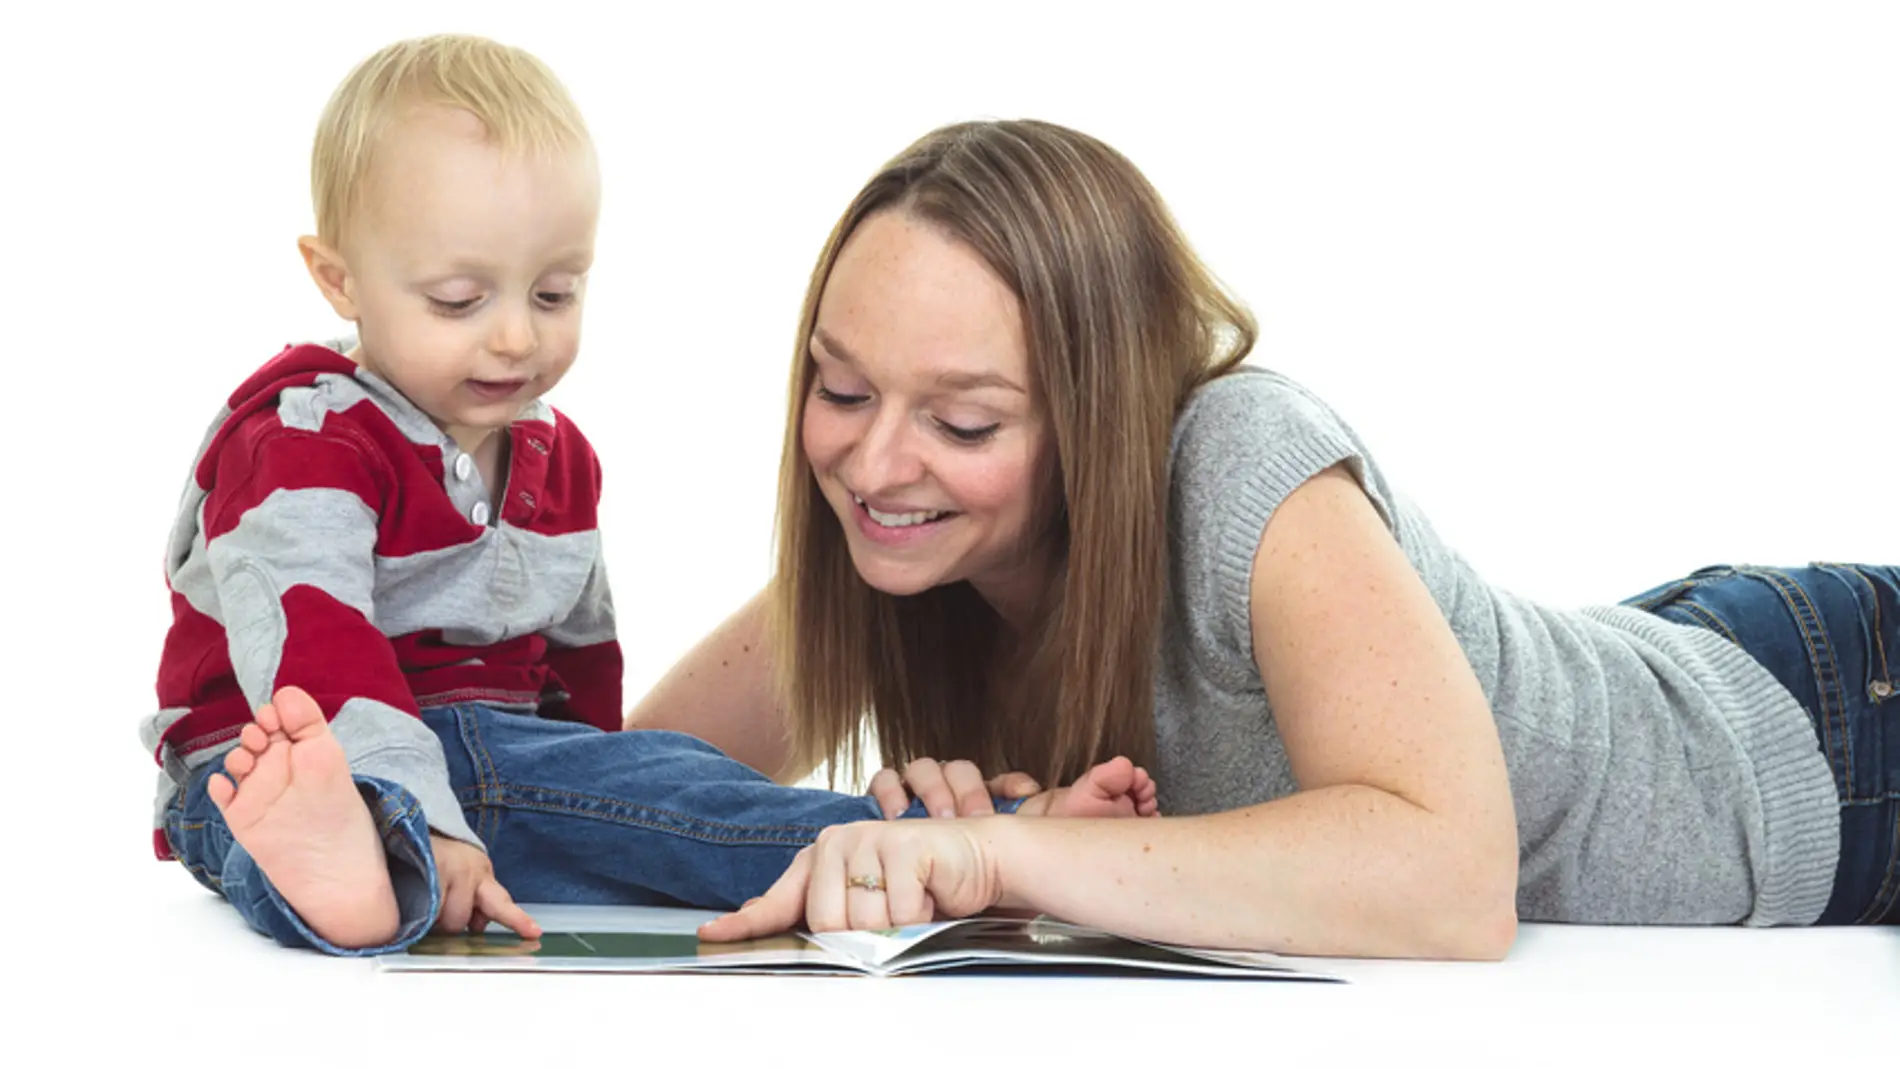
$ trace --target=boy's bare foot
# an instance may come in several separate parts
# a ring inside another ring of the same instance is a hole
[[[1107,817],[1154,816],[1157,811],[1155,784],[1147,772],[1136,766],[1125,757],[1117,757],[1089,769],[1073,786],[1045,791],[1027,798],[1017,810],[1017,815],[1068,817]]]
[[[400,918],[384,851],[370,813],[354,782],[344,752],[314,700],[298,687],[282,688],[241,732],[239,746],[225,755],[224,768],[236,783],[214,774],[207,788],[235,837],[305,923],[328,942],[347,949],[385,944],[397,934]]]

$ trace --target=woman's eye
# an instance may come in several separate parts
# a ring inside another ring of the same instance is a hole
[[[998,429],[1000,424],[991,424],[986,426],[974,428],[967,428],[939,421],[938,425],[947,433],[957,440],[968,443],[974,443],[983,441],[991,437]]]
[[[851,395],[838,393],[830,390],[820,383],[816,388],[817,395],[820,399],[832,404],[842,406],[849,406],[861,403],[869,399],[867,395]]]

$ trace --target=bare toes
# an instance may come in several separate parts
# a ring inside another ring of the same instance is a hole
[[[322,732],[327,725],[321,708],[307,692],[295,687],[287,687],[278,691],[274,697],[274,707],[282,726],[282,730],[294,740],[300,742]]]
[[[261,754],[267,749],[270,742],[270,735],[261,727],[256,722],[244,726],[240,733],[239,740],[243,749],[247,750],[254,754]]]
[[[213,802],[221,812],[230,806],[235,797],[236,789],[229,778],[214,772],[207,781],[207,793]]]
[[[1126,757],[1117,757],[1090,770],[1087,774],[1097,789],[1110,797],[1120,796],[1129,792],[1134,785],[1136,769]]]
[[[256,759],[256,773],[273,779],[280,783],[288,784],[291,773],[291,761],[292,746],[279,744]]]
[[[233,779],[240,781],[251,773],[256,765],[258,754],[244,747],[239,747],[228,751],[224,760],[224,767]]]
[[[254,716],[255,723],[265,732],[270,735],[280,734],[283,730],[280,717],[276,708],[268,703],[259,707]]]

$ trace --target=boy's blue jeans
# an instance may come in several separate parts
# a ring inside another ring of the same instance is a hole
[[[497,879],[517,902],[659,905],[731,910],[768,889],[801,850],[829,825],[884,819],[871,797],[780,785],[695,737],[664,731],[612,732],[474,705],[424,709],[422,718],[442,742],[453,786],[469,824],[486,845]],[[401,915],[400,931],[389,945],[359,949],[336,948],[307,928],[233,837],[206,789],[211,775],[222,774],[222,759],[208,762],[171,804],[164,825],[174,853],[200,882],[224,895],[253,928],[284,945],[355,957],[401,950],[430,931],[441,899],[426,822],[413,795],[399,784],[360,775],[356,780],[384,840]],[[1014,812],[1021,800],[995,799],[998,812]],[[926,816],[915,801],[902,818]]]
[[[1841,804],[1841,849],[1834,892],[1817,925],[1900,924],[1900,567],[1818,562],[1801,568],[1713,565],[1629,599],[1624,603],[1673,621],[1714,631],[1747,651],[1790,691],[1810,715],[1820,747],[1832,768]]]

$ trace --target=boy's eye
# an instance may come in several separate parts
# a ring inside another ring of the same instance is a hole
[[[571,302],[574,297],[574,293],[542,292],[536,296],[546,304],[552,306],[559,306]]]
[[[455,301],[442,300],[431,296],[428,299],[433,308],[440,312],[454,314],[466,311],[478,302],[479,298],[471,298]]]

